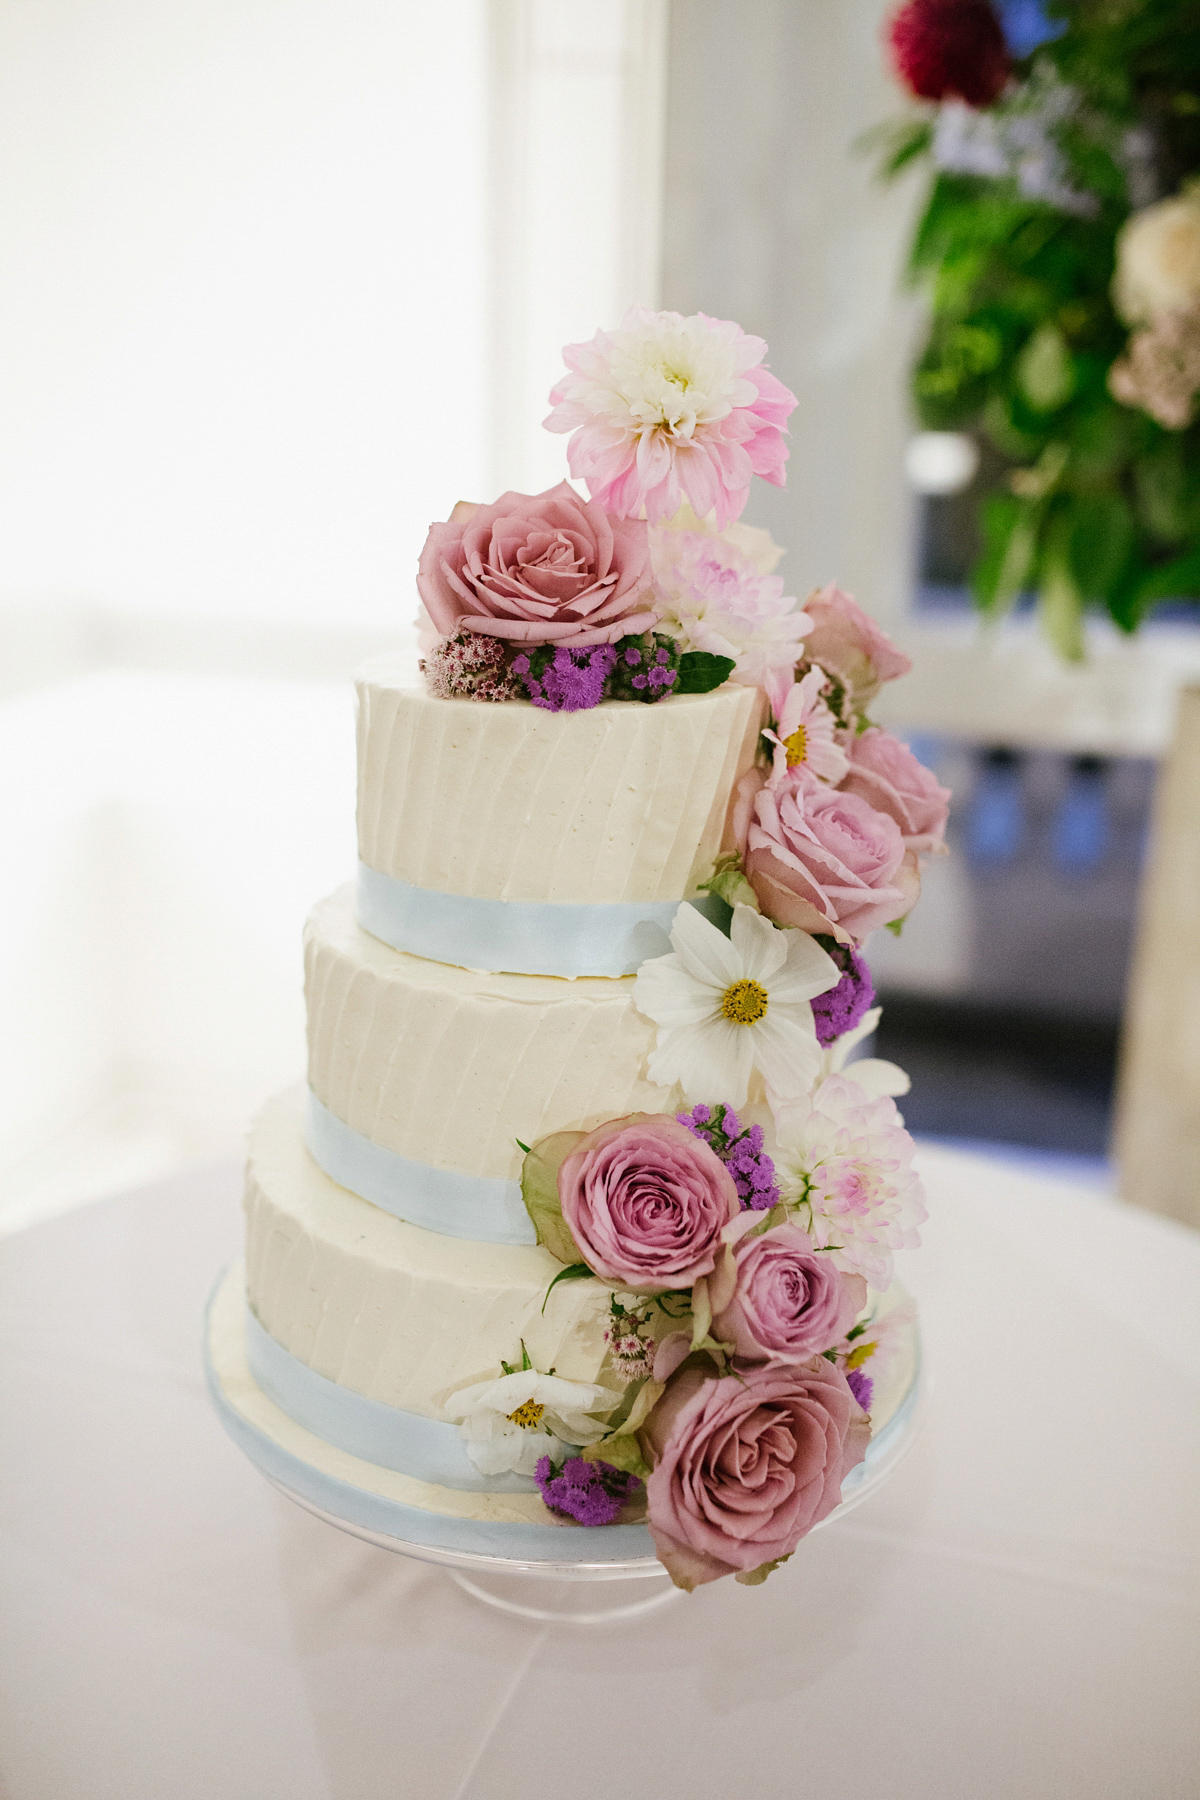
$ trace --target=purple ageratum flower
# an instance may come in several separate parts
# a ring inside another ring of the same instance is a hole
[[[860,1367],[846,1372],[846,1381],[854,1397],[864,1412],[869,1413],[873,1395],[873,1378],[865,1373]]]
[[[836,986],[812,999],[811,1004],[818,1043],[824,1048],[855,1027],[874,1003],[875,993],[870,972],[860,953],[852,947],[834,943],[833,939],[821,938],[821,944],[844,971]]]
[[[602,1462],[589,1462],[580,1457],[568,1458],[559,1472],[555,1473],[549,1455],[540,1458],[534,1475],[547,1508],[561,1517],[569,1517],[585,1527],[612,1524],[626,1503],[633,1498],[642,1485],[640,1478]]]
[[[706,1106],[698,1105],[690,1112],[676,1115],[679,1121],[711,1147],[733,1177],[743,1210],[767,1211],[779,1201],[779,1193],[773,1160],[765,1151],[762,1127],[755,1125],[744,1130],[732,1109],[722,1104],[711,1110]]]
[[[598,706],[604,695],[605,683],[616,659],[616,652],[611,645],[598,645],[581,649],[560,646],[552,651],[535,652],[532,657],[518,656],[512,665],[533,705],[555,712],[586,710]]]

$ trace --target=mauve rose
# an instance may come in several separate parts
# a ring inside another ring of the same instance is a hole
[[[757,1363],[720,1379],[691,1358],[674,1374],[638,1436],[652,1471],[647,1480],[648,1521],[658,1555],[677,1586],[689,1589],[731,1573],[749,1573],[792,1552],[800,1540],[838,1505],[843,1478],[865,1458],[870,1425],[839,1369],[820,1355],[803,1364]]]
[[[854,705],[861,710],[873,699],[882,683],[908,673],[913,663],[853,599],[831,583],[811,594],[802,607],[814,623],[804,639],[804,661],[818,665],[845,687]]]
[[[583,500],[566,481],[535,496],[508,492],[492,505],[457,504],[449,521],[432,525],[420,558],[417,586],[436,631],[447,636],[461,626],[525,645],[558,644],[576,647],[607,643],[649,629],[656,621],[645,521],[609,517],[597,503]]]
[[[844,740],[851,764],[840,791],[857,794],[876,809],[893,817],[903,836],[906,849],[918,853],[934,850],[943,842],[951,792],[939,785],[931,771],[919,762],[907,745],[882,728],[870,727],[863,734]]]
[[[920,879],[915,856],[906,857],[906,845],[896,821],[857,795],[820,782],[802,763],[769,780],[759,768],[748,771],[737,787],[733,828],[742,853],[744,870],[765,915],[780,924],[815,934],[827,933],[846,943],[861,941],[874,929],[908,913],[919,894]]]
[[[587,1135],[562,1163],[557,1181],[563,1216],[583,1258],[597,1275],[639,1294],[686,1287],[713,1269],[725,1225],[741,1211],[734,1179],[710,1147],[669,1115],[633,1115],[608,1123]]]
[[[720,1271],[710,1279],[714,1338],[733,1345],[735,1355],[753,1361],[768,1360],[800,1362],[833,1346],[843,1338],[866,1303],[866,1283],[862,1276],[843,1274],[833,1264],[829,1255],[816,1252],[811,1237],[796,1225],[787,1223],[738,1243],[733,1254],[733,1271]]]

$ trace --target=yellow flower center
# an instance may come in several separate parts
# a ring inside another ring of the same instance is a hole
[[[724,1017],[735,1023],[747,1025],[755,1023],[766,1014],[768,1006],[768,994],[765,988],[752,979],[741,979],[732,984],[726,991],[722,999],[721,1010]]]
[[[530,1399],[518,1407],[507,1416],[509,1421],[525,1429],[534,1430],[538,1428],[545,1410],[545,1406]]]
[[[806,761],[807,739],[806,729],[804,725],[799,725],[796,730],[784,740],[787,764],[791,767]]]

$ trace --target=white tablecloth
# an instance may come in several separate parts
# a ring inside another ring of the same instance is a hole
[[[65,1216],[0,1244],[0,1792],[6,1800],[541,1800],[562,1795],[759,1800],[1193,1799],[1200,1789],[1197,1520],[1200,1497],[1200,1239],[1152,1215],[957,1153],[924,1152],[933,1220],[905,1275],[921,1299],[933,1392],[920,1441],[883,1491],[803,1544],[791,1563],[755,1591],[724,1582],[635,1622],[595,1629],[530,1624],[478,1606],[441,1571],[375,1550],[322,1524],[275,1494],[225,1437],[208,1406],[199,1363],[200,1309],[217,1268],[239,1248],[238,1171],[208,1171]]]

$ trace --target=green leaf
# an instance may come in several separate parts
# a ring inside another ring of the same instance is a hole
[[[523,1201],[534,1227],[538,1242],[562,1263],[573,1266],[581,1261],[580,1253],[563,1219],[558,1192],[558,1172],[561,1164],[586,1134],[582,1132],[561,1132],[542,1140],[527,1153],[523,1165],[521,1183]]]
[[[693,1285],[692,1294],[693,1324],[691,1350],[696,1351],[707,1339],[713,1316],[707,1278],[700,1278]]]
[[[740,1585],[753,1586],[762,1584],[773,1571],[780,1567],[791,1558],[789,1554],[758,1566],[755,1570],[736,1574],[735,1579]]]
[[[1139,581],[1135,590],[1136,604],[1143,609],[1161,600],[1200,597],[1200,549],[1196,549],[1153,570]]]
[[[1021,393],[1035,411],[1045,413],[1058,410],[1069,399],[1075,388],[1076,380],[1070,352],[1061,331],[1053,324],[1044,323],[1036,329],[1017,358],[1016,375]]]
[[[897,938],[901,936],[907,914],[897,919],[887,922],[885,927],[891,934]]]
[[[735,666],[734,659],[714,655],[706,652],[690,651],[682,654],[679,664],[678,679],[672,691],[676,694],[685,693],[699,694],[711,691],[728,679]]]
[[[581,1453],[583,1460],[591,1462],[600,1461],[645,1479],[653,1472],[644,1456],[636,1435],[623,1432],[618,1436],[584,1447]]]
[[[1007,494],[997,494],[988,498],[983,508],[984,551],[972,574],[972,586],[977,605],[985,612],[996,614],[1006,611],[1022,590],[1031,575],[1037,540],[1037,512],[1032,505]]]
[[[1071,520],[1068,513],[1060,513],[1054,521],[1044,552],[1039,590],[1039,614],[1044,633],[1062,657],[1069,662],[1079,662],[1085,658],[1085,643],[1083,629],[1083,597],[1071,571],[1069,552]]]
[[[749,906],[756,912],[761,910],[754,890],[742,871],[739,857],[734,853],[718,859],[712,874],[706,882],[700,884],[700,891],[709,893],[723,901],[731,908],[740,904]]]
[[[1073,502],[1069,543],[1070,570],[1084,598],[1103,598],[1117,588],[1133,553],[1135,544],[1135,527],[1131,508],[1123,495],[1115,491],[1080,496]]]
[[[543,1316],[551,1293],[558,1284],[565,1281],[572,1281],[591,1277],[593,1272],[586,1263],[580,1262],[568,1266],[557,1273],[548,1285],[541,1309]]]

